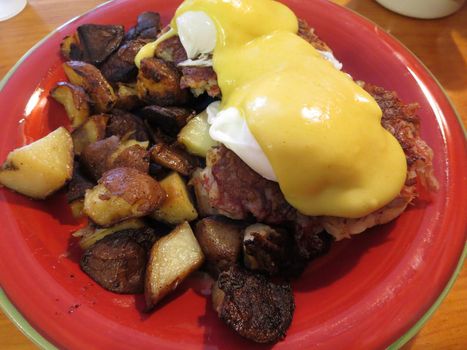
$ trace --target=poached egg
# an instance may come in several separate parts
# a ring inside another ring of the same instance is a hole
[[[211,137],[232,150],[254,170],[267,179],[277,181],[287,201],[304,214],[314,216],[323,215],[353,218],[362,217],[382,207],[396,197],[404,184],[407,170],[405,156],[397,140],[381,126],[382,113],[374,99],[347,75],[339,70],[342,66],[330,53],[320,53],[304,40],[297,36],[298,20],[291,10],[281,3],[270,0],[186,0],[179,7],[171,23],[171,30],[156,41],[141,50],[136,59],[152,56],[157,43],[172,35],[178,34],[191,63],[208,65],[211,58],[222,94],[222,101],[209,106],[208,111]]]

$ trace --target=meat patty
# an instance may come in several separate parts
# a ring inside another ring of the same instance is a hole
[[[295,307],[291,286],[286,283],[274,283],[261,275],[252,273],[238,267],[233,267],[229,271],[221,273],[217,282],[213,287],[212,295],[214,308],[222,320],[240,335],[244,337],[259,343],[272,343],[284,338],[291,323]]]

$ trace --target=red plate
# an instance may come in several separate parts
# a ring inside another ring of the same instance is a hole
[[[437,300],[453,274],[462,254],[465,242],[466,212],[466,152],[464,136],[454,110],[438,84],[418,60],[399,43],[370,22],[345,9],[323,0],[310,1],[288,0],[287,4],[301,17],[307,20],[334,50],[336,57],[342,61],[346,70],[356,78],[397,91],[403,101],[419,103],[423,137],[435,152],[434,168],[442,188],[428,202],[420,201],[395,222],[350,240],[335,244],[329,255],[314,262],[294,287],[297,308],[286,340],[274,347],[291,349],[310,347],[322,349],[369,349],[387,347],[407,332]],[[255,346],[235,335],[217,319],[208,300],[203,295],[203,282],[193,278],[152,314],[142,314],[142,296],[122,296],[106,292],[81,272],[77,263],[79,252],[70,236],[77,224],[72,218],[61,193],[44,202],[33,201],[0,188],[1,237],[0,244],[0,282],[7,296],[26,319],[42,336],[60,348],[79,349],[110,349],[199,348],[204,347],[233,349]],[[0,159],[4,159],[9,151],[48,133],[66,120],[63,110],[46,96],[54,82],[63,78],[58,49],[61,39],[83,23],[123,23],[127,28],[133,24],[138,13],[147,10],[160,11],[166,24],[176,8],[176,2],[160,0],[125,0],[110,2],[58,29],[31,52],[2,82],[0,100],[3,124],[0,133]]]

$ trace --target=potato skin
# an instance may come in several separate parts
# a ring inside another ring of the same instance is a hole
[[[80,61],[68,61],[63,64],[63,66],[65,73],[72,84],[80,86],[85,90],[91,99],[97,112],[101,113],[110,111],[114,106],[117,100],[114,90],[96,67],[90,64]]]
[[[97,186],[90,190],[86,191],[84,206],[84,212],[91,220],[101,226],[108,227],[127,219],[141,217],[148,215],[158,208],[166,198],[166,194],[157,181],[148,175],[141,172],[135,169],[122,167],[113,169],[104,173]]]
[[[76,155],[80,155],[84,149],[90,144],[103,139],[105,137],[107,122],[108,124],[109,115],[103,114],[98,114],[90,117],[82,126],[75,130],[72,134],[73,143],[74,147],[74,152]]]
[[[106,129],[107,136],[113,136],[111,135],[119,136],[122,140],[127,139],[134,139],[138,141],[147,141],[149,138],[144,123],[141,118],[140,118],[135,115],[125,111],[114,109],[110,115],[110,119],[107,125],[107,131]]]
[[[87,95],[82,87],[76,86],[67,82],[58,82],[54,88],[50,91],[50,95],[58,102],[63,105],[70,120],[73,129],[77,128],[86,122],[90,115],[90,111],[89,96]]]
[[[181,75],[175,65],[156,58],[147,58],[141,61],[141,64],[137,79],[137,91],[140,99],[148,103],[152,103],[162,106],[184,105],[188,100],[188,91],[181,88],[180,83]]]
[[[81,163],[85,171],[96,180],[100,178],[105,171],[109,169],[108,159],[110,159],[111,155],[115,152],[120,144],[120,140],[117,136],[114,136],[95,142],[87,146],[83,151],[81,155]]]

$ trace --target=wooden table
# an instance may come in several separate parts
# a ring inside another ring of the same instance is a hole
[[[377,23],[401,41],[419,57],[440,81],[460,114],[465,126],[467,123],[467,6],[457,13],[447,18],[427,21],[411,19],[395,14],[368,0],[335,0],[333,1],[354,10]],[[15,18],[0,23],[0,79],[14,64],[32,45],[59,25],[103,2],[98,0],[31,0],[23,12]],[[467,268],[463,270],[453,288],[441,306],[421,331],[404,349],[467,349]],[[35,347],[25,336],[20,333],[4,315],[0,312],[0,348],[4,350],[23,349],[34,349]]]

